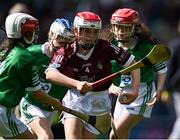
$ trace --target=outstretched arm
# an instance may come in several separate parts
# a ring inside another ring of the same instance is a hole
[[[43,104],[48,106],[52,106],[55,110],[61,110],[62,108],[61,109],[61,104],[58,99],[52,97],[47,94],[46,95],[42,89],[40,89],[38,90],[33,92],[33,97],[37,100],[41,102]]]
[[[71,78],[63,74],[57,70],[55,69],[50,69],[46,71],[46,79],[52,82],[53,83],[60,85],[61,85],[71,88],[75,88],[81,92],[81,93],[85,93],[91,90],[92,90],[92,88],[91,84],[85,81],[79,81]]]

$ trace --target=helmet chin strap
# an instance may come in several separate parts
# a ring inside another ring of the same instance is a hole
[[[132,41],[134,37],[134,33],[132,34],[130,34],[132,35],[124,39],[122,39],[117,37],[116,39],[121,42],[123,43],[127,43]]]
[[[95,42],[90,44],[91,43],[87,44],[80,41],[77,41],[79,46],[80,46],[85,50],[89,50],[94,47],[95,47],[96,43],[97,45],[98,40],[97,38]]]
[[[48,39],[52,49],[52,51],[56,52],[58,49],[58,47],[55,47],[54,43],[53,45],[53,39],[54,39],[58,36],[54,33],[52,37],[48,37],[50,38]]]
[[[33,39],[30,40],[30,41],[24,37],[25,44],[26,42],[28,45],[32,43],[33,41]]]
[[[52,41],[49,41],[50,44],[53,51],[56,52],[59,48],[57,46],[56,48]]]
[[[85,50],[89,50],[95,46],[95,44],[90,44],[86,45],[80,44],[78,42],[79,47],[80,46]]]
[[[130,37],[127,39],[123,39],[116,37],[117,40],[122,43],[128,43],[130,41],[132,37]]]
[[[138,37],[137,36],[133,36],[135,37],[132,37],[128,40],[120,41],[120,42],[128,48],[132,48],[136,45],[138,41]],[[127,47],[127,46],[128,46],[129,47]]]
[[[35,33],[33,33],[33,34],[30,40],[29,40],[24,36],[23,38],[26,44],[27,42],[28,46],[30,44],[32,44],[35,38]]]

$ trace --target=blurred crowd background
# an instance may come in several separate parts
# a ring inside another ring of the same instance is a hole
[[[55,18],[60,17],[65,17],[73,20],[75,15],[78,11],[89,10],[99,14],[102,19],[104,25],[109,24],[109,20],[112,14],[116,9],[126,7],[134,8],[135,10],[139,11],[142,21],[146,23],[152,31],[155,36],[161,41],[166,42],[176,37],[177,35],[177,29],[176,29],[178,21],[180,17],[180,0],[0,0],[0,25],[4,25],[4,21],[9,12],[12,12],[12,7],[15,3],[20,2],[27,4],[27,11],[34,16],[39,19],[40,23],[40,35],[39,42],[43,42],[47,37],[47,32],[50,24]]]
[[[174,40],[180,37],[178,33],[178,24],[180,17],[180,0],[0,0],[0,26],[4,26],[5,19],[8,14],[14,12],[13,10],[21,9],[22,4],[26,7],[24,12],[28,13],[32,15],[38,19],[40,23],[40,32],[39,36],[38,43],[44,43],[47,39],[47,34],[50,25],[55,18],[60,18],[64,17],[69,19],[73,21],[75,14],[80,11],[92,11],[100,15],[103,22],[103,26],[108,25],[112,14],[116,9],[128,7],[137,10],[140,14],[141,21],[143,21],[150,29],[155,37],[161,42],[168,44]],[[172,100],[169,100],[169,94],[165,91],[162,98],[163,100],[156,104],[152,114],[152,119],[146,119],[135,128],[133,130],[131,137],[134,138],[156,138],[156,139],[160,138],[164,139],[168,138],[173,126],[176,116],[173,105],[172,104]],[[62,127],[58,125],[53,127],[55,138],[63,138]],[[21,4],[17,6],[17,3],[22,3]]]

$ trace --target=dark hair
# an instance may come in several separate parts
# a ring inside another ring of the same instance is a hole
[[[7,56],[11,51],[15,45],[17,41],[15,39],[5,38],[1,44],[0,45],[0,51],[5,51],[4,55],[0,57],[0,62],[4,61],[5,60]]]
[[[0,30],[4,31],[5,32],[6,32],[4,27],[0,26]]]
[[[140,24],[136,25],[136,28],[135,35],[139,37],[140,40],[146,40],[146,41],[154,43],[157,42],[156,38],[154,37],[148,27],[144,24]]]
[[[6,32],[4,27],[0,26],[0,44],[4,39],[5,37],[6,39]]]

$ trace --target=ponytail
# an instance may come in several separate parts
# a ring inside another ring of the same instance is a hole
[[[4,39],[0,46],[0,51],[2,51],[0,52],[5,51],[4,55],[0,57],[0,62],[4,61],[9,53],[10,53],[14,46],[15,42],[15,40],[13,39],[7,38],[5,39]]]
[[[137,35],[141,40],[145,40],[151,42],[156,42],[156,40],[154,36],[152,34],[150,30],[145,24],[141,23],[142,24],[135,25],[137,26],[136,29],[135,35]]]

